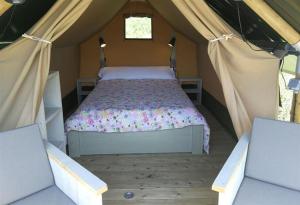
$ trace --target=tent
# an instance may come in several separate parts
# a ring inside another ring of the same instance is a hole
[[[182,40],[182,44],[178,43],[177,52],[179,74],[184,75],[184,67],[197,67],[196,74],[203,78],[205,90],[222,104],[227,107],[236,132],[238,137],[244,132],[250,130],[252,119],[256,116],[275,118],[278,105],[278,75],[279,59],[265,51],[258,52],[259,48],[245,43],[239,33],[226,23],[205,1],[187,0],[147,0],[151,8],[148,12],[161,16],[162,22],[166,22],[169,26],[160,25],[170,29],[165,31],[170,36],[175,32]],[[92,1],[88,0],[63,0],[56,2],[46,14],[28,31],[26,36],[0,51],[1,74],[0,78],[1,88],[0,101],[1,105],[0,112],[0,129],[4,130],[29,124],[35,121],[49,69],[51,60],[51,67],[60,69],[62,78],[63,94],[71,91],[74,87],[77,77],[87,75],[82,68],[84,62],[83,58],[85,46],[89,49],[88,43],[93,43],[101,31],[107,39],[111,37],[105,34],[105,29],[121,9],[126,9],[126,0],[111,1],[107,0]],[[267,5],[260,1],[246,1],[256,12],[291,44],[299,43],[299,33],[288,24]],[[260,12],[263,7],[269,9],[266,14],[276,15],[276,19],[283,25],[292,32],[290,36],[278,30],[282,27]],[[195,63],[187,66],[187,62],[180,63],[180,55],[187,55],[184,51],[190,46],[192,47]],[[141,0],[132,0],[131,3],[140,4],[146,3]],[[89,54],[98,57],[98,53],[93,52]],[[77,55],[81,55],[79,61]],[[147,56],[146,60],[152,57]]]

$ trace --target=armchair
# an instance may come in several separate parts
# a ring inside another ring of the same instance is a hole
[[[286,204],[293,205],[300,204],[300,124],[257,118],[254,121],[251,136],[247,133],[241,138],[212,185],[212,190],[219,192],[219,205],[278,205]]]
[[[79,204],[102,205],[102,194],[108,189],[106,184],[66,155],[50,143],[42,141],[40,131],[38,125],[33,125],[0,133],[0,204],[28,205],[41,204],[54,205],[58,204],[63,205]]]

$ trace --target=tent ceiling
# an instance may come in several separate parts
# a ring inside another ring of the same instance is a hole
[[[54,43],[58,46],[68,46],[80,43],[102,28],[106,23],[110,21],[119,10],[126,4],[127,0],[94,0],[85,12],[73,26],[67,31]]]
[[[194,29],[194,28],[182,14],[175,6],[171,1],[153,0],[148,0],[152,7],[158,11],[171,25],[174,28],[178,31],[184,34],[193,40],[193,41],[201,43],[202,42],[206,42],[206,41],[199,32]]]
[[[129,0],[94,0],[90,7],[80,18],[61,38],[57,40],[56,45],[61,46],[67,46],[77,44],[83,41],[96,32],[103,28],[123,6]],[[32,26],[53,4],[56,0],[26,0],[26,4],[15,6],[14,14],[10,22],[11,15],[14,8],[10,8],[5,14],[0,17],[0,41],[13,41]],[[243,25],[243,30],[246,37],[254,43],[259,45],[265,49],[274,46],[274,42],[283,42],[278,34],[265,23],[250,9],[242,2],[240,2],[241,14]],[[148,0],[152,7],[158,11],[171,25],[175,30],[184,34],[195,42],[202,42],[203,38],[190,24],[171,2],[167,0]],[[299,32],[300,25],[300,0],[288,0],[284,1],[268,0],[266,2]],[[236,2],[233,0],[205,0],[227,23],[240,32],[240,28],[238,23]],[[259,41],[263,43],[256,43]]]
[[[85,40],[96,32],[101,30],[114,16],[128,1],[126,0],[99,0],[91,2],[92,3],[87,10],[73,26],[56,41],[55,46],[68,46],[72,45],[77,44]],[[148,0],[152,7],[160,13],[171,25],[175,30],[180,32],[184,34],[194,41],[197,42],[201,42],[206,41],[190,24],[186,19],[175,6],[171,1],[153,0]]]

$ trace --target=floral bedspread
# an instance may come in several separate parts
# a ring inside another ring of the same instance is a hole
[[[210,129],[204,117],[198,111],[184,92],[176,80],[105,80],[99,81],[95,88],[79,107],[74,114],[69,117],[64,125],[67,132],[71,130],[82,131],[115,132],[125,132],[148,131],[160,130],[178,128],[182,128],[191,125],[204,125],[204,150],[208,153],[209,145],[209,141]]]

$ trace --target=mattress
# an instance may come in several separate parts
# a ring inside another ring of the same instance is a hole
[[[142,80],[103,80],[99,81],[95,88],[87,97],[75,112],[66,120],[65,127],[67,132],[72,130],[79,131],[114,132],[130,132],[149,131],[180,128],[192,125],[204,125],[204,150],[208,151],[210,130],[205,118],[198,111],[182,89],[177,80],[146,79]]]

